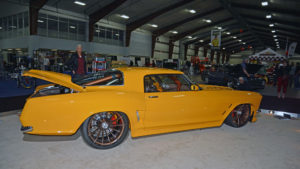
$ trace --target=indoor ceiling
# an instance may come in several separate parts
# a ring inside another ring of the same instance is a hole
[[[117,6],[110,11],[102,18],[115,22],[125,24],[129,27],[133,25],[133,30],[138,28],[147,30],[158,36],[165,35],[174,40],[182,40],[188,44],[199,44],[199,40],[206,40],[200,45],[208,45],[209,41],[210,30],[218,27],[222,27],[223,33],[222,43],[224,41],[223,47],[227,50],[237,50],[241,48],[250,45],[257,48],[264,48],[268,47],[285,49],[286,40],[300,42],[300,0],[253,0],[249,1],[233,0],[126,0],[122,4]],[[89,15],[106,9],[108,5],[113,3],[117,0],[78,0],[87,4],[83,6],[75,4],[75,0],[48,0],[46,5],[58,8]],[[232,38],[232,43],[236,43],[235,47],[226,46],[229,42]],[[263,6],[261,2],[268,2],[268,6]],[[126,19],[119,16],[124,15],[130,17]],[[265,15],[272,15],[268,20]],[[299,47],[295,50],[300,53]],[[22,0],[23,4],[27,0]],[[227,35],[228,31],[232,35]],[[209,20],[212,22],[205,22]],[[237,37],[235,40],[233,36]]]

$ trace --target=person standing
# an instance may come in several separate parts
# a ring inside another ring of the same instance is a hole
[[[282,62],[284,63],[279,64],[278,68],[276,72],[277,78],[277,88],[278,98],[282,98],[284,99],[286,94],[288,85],[288,81],[289,69],[288,69],[286,61]],[[281,88],[282,90],[282,96],[281,93]]]
[[[85,75],[87,72],[85,57],[85,56],[82,52],[82,47],[79,43],[79,45],[77,45],[76,51],[67,62],[66,65],[68,65],[71,69],[73,77],[77,78],[78,77]]]
[[[292,89],[294,82],[295,75],[296,69],[296,65],[292,62],[290,67],[289,76],[289,87],[291,87]]]
[[[244,58],[241,64],[242,72],[242,77],[243,77],[245,82],[247,83],[249,81],[246,79],[250,77],[250,75],[247,70],[247,66],[248,60],[247,58]]]

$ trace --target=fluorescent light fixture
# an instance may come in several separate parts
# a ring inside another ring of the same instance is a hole
[[[99,33],[100,31],[101,30],[97,29],[94,31]]]
[[[116,35],[115,33],[115,36],[119,36],[118,32]]]
[[[211,23],[213,21],[209,19],[203,19],[203,21],[207,23]]]
[[[270,32],[274,33],[277,31],[273,30]]]
[[[223,28],[221,27],[216,28],[220,30]]]
[[[204,40],[199,40],[199,42],[204,42]]]
[[[86,4],[86,3],[79,1],[74,1],[74,3],[78,5],[85,6]]]
[[[263,6],[268,6],[268,2],[266,1],[262,1],[261,4]]]
[[[178,34],[178,32],[176,31],[170,31],[174,34]]]
[[[237,40],[240,42],[242,42],[242,40]]]
[[[159,26],[155,24],[150,24],[151,27],[157,28]]]
[[[77,27],[74,26],[70,26],[71,29],[75,29]]]
[[[225,34],[229,35],[232,33],[228,32]]]
[[[127,19],[131,18],[128,16],[123,14],[119,16],[122,18]]]
[[[192,39],[192,36],[187,36],[188,39]]]
[[[243,42],[244,45],[247,43]]]
[[[223,47],[223,51],[224,50],[227,48]]]
[[[188,12],[193,14],[197,12],[193,9],[192,9],[187,11],[190,11]]]
[[[45,22],[43,20],[38,20],[37,22],[41,23]]]
[[[278,41],[278,39],[274,39],[274,41]]]
[[[276,36],[278,35],[273,35],[274,38],[278,37]]]
[[[233,35],[233,39],[236,39],[238,37],[234,36]]]
[[[273,15],[269,14],[267,15],[266,16],[267,20],[268,19],[272,18],[272,16]]]
[[[1,30],[3,28],[1,27],[0,27]]]
[[[269,24],[269,27],[274,27],[274,24]]]

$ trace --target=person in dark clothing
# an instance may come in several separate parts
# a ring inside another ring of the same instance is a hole
[[[239,77],[239,82],[237,86],[236,87],[237,90],[249,91],[250,89],[250,88],[249,84],[245,82],[243,77]]]
[[[242,64],[241,62],[242,72],[242,76],[244,79],[244,81],[247,81],[247,78],[251,76],[250,75],[247,70],[247,65],[246,65],[248,61],[248,59],[246,58],[244,58]]]
[[[296,65],[295,76],[294,82],[295,80],[294,84],[294,88],[299,89],[300,89],[300,64],[299,61]]]
[[[67,61],[66,66],[67,64],[70,68],[72,72],[72,76],[73,74],[75,78],[86,74],[87,72],[85,57],[83,53],[82,52],[82,47],[79,43],[79,45],[77,45],[76,53],[72,55],[70,59]]]
[[[153,59],[152,61],[152,67],[156,67],[156,65]]]
[[[283,98],[284,100],[287,91],[288,83],[289,69],[288,69],[286,61],[285,61],[281,64],[279,64],[279,66],[277,70],[276,69],[277,83],[277,88],[278,98]],[[281,96],[281,89],[283,90]]]

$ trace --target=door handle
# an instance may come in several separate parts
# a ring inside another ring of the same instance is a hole
[[[149,98],[158,98],[158,96],[149,96]]]

